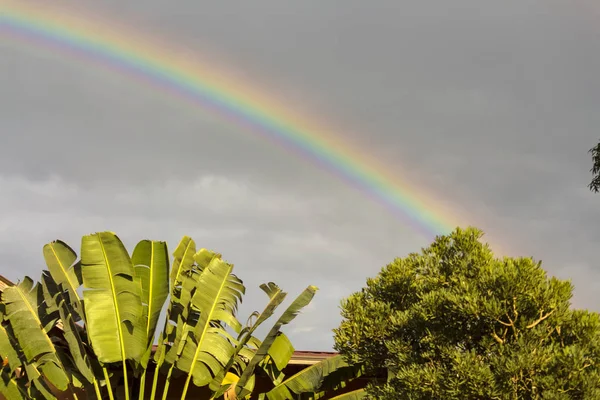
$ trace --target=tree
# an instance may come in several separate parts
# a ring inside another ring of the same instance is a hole
[[[313,298],[317,288],[310,285],[290,304],[262,341],[253,336],[255,329],[272,316],[287,294],[272,282],[260,286],[270,299],[262,312],[254,312],[244,326],[237,320],[237,306],[246,290],[242,281],[232,273],[233,265],[222,260],[220,254],[204,249],[197,251],[193,239],[184,237],[174,253],[174,260],[170,268],[166,242],[142,240],[130,256],[119,238],[112,232],[102,232],[82,237],[81,260],[65,242],[57,241],[44,245],[44,257],[49,270],[43,272],[40,284],[26,276],[18,285],[5,289],[0,304],[0,357],[5,361],[0,367],[0,392],[8,399],[55,399],[51,387],[90,399],[115,399],[118,388],[124,399],[166,398],[171,377],[177,374],[187,376],[181,398],[185,399],[190,383],[208,388],[208,398],[245,399],[253,392],[256,372],[260,371],[271,378],[276,390],[285,378],[281,372],[295,349],[280,328],[292,321]],[[322,392],[327,385],[353,378],[347,374],[333,382],[324,381],[352,368],[340,361],[334,368],[325,362],[314,367],[312,372],[283,382],[302,382],[291,391],[306,398],[315,398],[312,394]],[[159,334],[157,351],[151,356],[160,313],[168,299],[166,320]],[[152,362],[156,365],[151,389],[145,388],[146,375]],[[167,376],[165,386],[159,390],[157,376],[164,372]],[[265,395],[274,398],[276,392]]]
[[[359,292],[355,293],[342,302],[342,323],[335,331],[335,347],[350,363],[364,363],[366,371],[387,368],[388,378],[385,384],[368,386],[367,399],[467,399],[553,399],[600,399],[600,320],[597,313],[569,308],[573,288],[570,282],[547,277],[540,263],[530,258],[495,258],[488,246],[480,242],[482,232],[472,227],[439,237],[419,254],[413,253],[388,265]]]
[[[593,174],[593,178],[589,186],[589,190],[596,192],[596,193],[600,191],[600,141],[595,147],[591,148],[589,152],[592,154],[593,165],[590,172]]]

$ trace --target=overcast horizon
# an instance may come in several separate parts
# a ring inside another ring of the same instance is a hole
[[[91,17],[100,12],[139,32],[149,32],[206,60],[217,60],[230,74],[262,90],[288,108],[335,127],[335,133],[386,165],[392,175],[415,181],[446,208],[464,216],[460,226],[475,225],[485,232],[484,240],[511,256],[534,256],[550,274],[572,281],[575,287],[574,306],[600,311],[600,269],[596,262],[599,237],[600,195],[589,192],[591,158],[587,151],[600,139],[600,80],[596,77],[600,66],[600,7],[590,1],[526,0],[385,1],[287,2],[272,0],[232,3],[183,0],[174,3],[151,0],[80,0],[77,7]],[[339,300],[359,289],[386,264],[428,245],[430,241],[369,197],[300,157],[296,157],[198,108],[189,107],[159,91],[106,69],[10,44],[0,35],[0,273],[15,282],[26,274],[37,280],[44,266],[42,245],[59,238],[78,250],[82,234],[106,230],[115,231],[131,251],[139,239],[166,240],[172,253],[183,234],[193,237],[198,246],[220,251],[247,287],[240,320],[267,302],[257,285],[272,280],[289,292],[288,302],[310,283],[320,288],[312,304],[285,330],[298,350],[331,350],[333,329],[339,322]]]

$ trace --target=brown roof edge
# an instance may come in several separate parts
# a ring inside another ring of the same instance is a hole
[[[334,352],[327,352],[305,351],[295,351],[292,356],[288,364],[293,365],[310,365],[315,364],[324,360],[338,355],[338,353]]]
[[[338,352],[300,351],[295,351],[287,365],[312,365],[324,360],[338,355]],[[158,346],[154,345],[152,351],[156,351],[157,347]]]
[[[8,279],[1,275],[0,276],[0,292],[1,292],[6,288],[10,286],[14,286],[14,283]]]

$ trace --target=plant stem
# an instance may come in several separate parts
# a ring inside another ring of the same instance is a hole
[[[99,385],[98,384],[97,380],[94,379],[93,386],[94,384],[94,388],[96,395],[96,396],[98,400],[102,400],[102,397]]]
[[[154,400],[155,398],[157,387],[159,372],[160,365],[157,364],[156,367],[154,374],[150,400]]]
[[[163,395],[162,400],[166,400],[170,384],[170,380],[172,373],[175,364],[173,363],[170,368],[167,375],[164,388],[163,391]],[[182,395],[185,395],[185,391],[184,394]]]
[[[142,374],[140,382],[139,390],[139,394],[138,399],[140,400],[144,400],[145,384],[146,377],[147,365]]]
[[[187,376],[184,387],[182,393],[181,400],[185,400],[185,399],[191,378],[192,374],[192,368],[193,368],[195,363],[193,361],[192,363],[190,372]]]
[[[127,367],[126,360],[123,360],[122,364],[123,368],[124,389],[125,396],[125,400],[129,400],[129,385],[127,371]]]
[[[110,382],[110,378],[107,370],[104,366],[102,367],[106,383],[107,389],[109,394],[109,398],[110,400],[114,400],[114,395],[112,390],[112,386]]]

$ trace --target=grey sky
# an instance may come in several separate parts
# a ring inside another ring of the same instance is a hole
[[[600,270],[595,262],[599,240],[600,198],[588,192],[590,158],[586,152],[599,138],[600,79],[599,8],[590,1],[514,0],[498,1],[280,1],[224,2],[133,0],[79,1],[90,17],[100,11],[198,54],[203,60],[217,59],[232,74],[266,91],[287,107],[326,122],[351,144],[363,147],[397,174],[401,169],[447,207],[469,217],[462,223],[478,226],[509,255],[530,255],[542,260],[551,273],[575,282],[575,305],[599,310]],[[192,235],[199,246],[222,251],[249,288],[242,311],[262,307],[265,299],[256,286],[272,279],[294,296],[309,283],[321,287],[313,305],[287,329],[297,349],[326,350],[332,346],[330,330],[339,322],[338,302],[390,261],[428,244],[426,240],[366,197],[322,171],[198,109],[188,108],[156,91],[111,72],[0,42],[0,272],[15,281],[26,273],[37,278],[42,267],[41,246],[58,237],[78,248],[81,235],[107,229],[117,232],[130,248],[142,238],[167,240],[173,250],[182,234]]]

